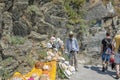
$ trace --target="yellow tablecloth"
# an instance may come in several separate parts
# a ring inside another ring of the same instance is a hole
[[[37,76],[41,76],[42,74],[42,69],[36,69],[34,66],[31,71],[24,75],[20,74],[22,73],[16,72],[14,73],[13,77],[20,77],[24,80],[26,80],[34,74],[37,74]],[[51,68],[49,72],[48,72],[50,75],[50,80],[56,80],[56,63],[58,62],[54,61],[49,61],[51,62],[47,62],[44,64],[50,65]]]

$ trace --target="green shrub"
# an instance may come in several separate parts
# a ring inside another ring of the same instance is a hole
[[[38,6],[34,5],[30,5],[32,6],[28,6],[27,11],[27,13],[33,14],[31,13],[34,12],[37,14],[41,14],[38,12],[40,12]]]
[[[8,41],[12,44],[20,44],[18,45],[23,44],[24,44],[24,43],[26,39],[22,37],[16,36],[10,36],[12,37],[8,36],[7,35]]]
[[[64,57],[66,61],[69,61],[69,58],[67,54],[63,54],[62,56]]]
[[[80,12],[81,8],[85,2],[85,0],[65,0],[64,3],[64,8],[66,13],[68,14],[69,18],[77,18],[83,15],[85,11],[82,10],[82,12],[81,10]],[[73,3],[71,4],[75,6],[74,8],[69,4]],[[78,12],[79,12],[79,13],[78,14]],[[80,9],[80,10],[79,10],[79,9]]]
[[[45,59],[43,58],[47,57],[47,52],[44,50],[37,50],[38,55],[39,53],[39,58],[41,59]]]
[[[0,74],[1,80],[7,80],[10,76],[8,70],[6,68],[2,68],[1,70],[0,68]]]
[[[75,18],[77,15],[77,13],[71,8],[69,4],[71,3],[68,1],[67,0],[64,4],[64,8],[66,13],[68,14],[69,18]]]
[[[58,65],[57,72],[58,78],[65,79],[66,77],[63,72]]]
[[[33,58],[29,56],[26,57],[27,60],[26,60],[29,66],[32,67],[33,67],[35,63],[35,59],[34,61]]]
[[[69,30],[74,29],[75,25],[79,25],[79,26],[78,30],[79,28],[81,33],[82,33],[86,32],[86,28],[88,27],[85,20],[84,21],[84,16],[86,12],[86,10],[82,8],[83,4],[84,6],[85,0],[64,0],[64,9],[68,16],[68,24],[66,24],[66,26]]]

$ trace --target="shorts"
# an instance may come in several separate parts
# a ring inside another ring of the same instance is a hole
[[[106,61],[104,62],[110,61],[110,54],[105,54],[104,52],[102,55],[102,61]]]
[[[120,64],[120,54],[115,54],[115,63]]]

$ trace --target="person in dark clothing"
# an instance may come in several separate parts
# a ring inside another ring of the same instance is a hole
[[[110,60],[110,56],[112,52],[112,47],[113,47],[112,43],[112,39],[111,39],[109,31],[108,33],[107,31],[106,36],[102,41],[101,44],[101,48],[102,62],[102,71],[105,72],[103,71],[107,70],[107,66],[108,66]]]

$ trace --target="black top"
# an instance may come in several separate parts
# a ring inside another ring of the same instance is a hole
[[[112,51],[112,39],[110,38],[104,38],[102,41],[103,48],[103,52],[105,52],[108,46]],[[107,44],[110,43],[110,45]]]

